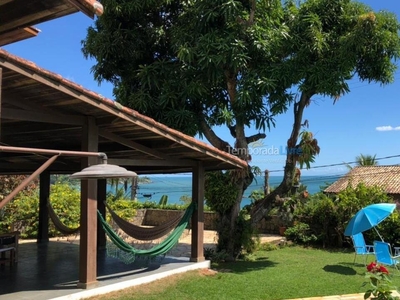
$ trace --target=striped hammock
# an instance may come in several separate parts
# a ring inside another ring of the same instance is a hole
[[[98,217],[101,224],[111,243],[107,243],[107,255],[118,258],[127,263],[132,263],[138,258],[146,258],[150,259],[159,256],[164,255],[170,251],[178,242],[182,234],[187,227],[196,205],[192,202],[188,207],[176,227],[162,242],[149,249],[138,249],[132,246],[119,236],[105,220],[98,210]]]

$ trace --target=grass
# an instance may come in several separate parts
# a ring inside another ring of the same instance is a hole
[[[240,261],[232,263],[213,264],[212,269],[216,271],[198,270],[173,276],[144,285],[105,295],[89,298],[93,300],[117,299],[121,300],[136,299],[143,300],[158,299],[168,300],[183,299],[192,300],[227,299],[266,299],[271,300],[359,293],[364,293],[367,287],[363,286],[365,270],[363,263],[363,257],[358,257],[356,265],[353,264],[354,253],[339,251],[334,251],[297,247],[287,247],[272,251],[257,251],[255,261]],[[400,287],[400,276],[394,276],[393,281],[395,285]],[[374,258],[370,256],[370,261]],[[391,271],[395,274],[396,270]]]

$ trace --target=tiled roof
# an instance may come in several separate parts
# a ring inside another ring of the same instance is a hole
[[[400,194],[400,166],[396,165],[392,165],[388,166],[363,166],[355,167],[348,173],[335,182],[323,191],[329,193],[338,193],[342,191],[349,186],[356,187],[359,183],[363,183],[367,186],[378,186],[384,189],[386,193],[391,194]]]
[[[71,89],[75,90],[77,95],[81,93],[86,96],[98,101],[99,107],[104,106],[115,108],[121,112],[130,116],[149,127],[156,134],[182,141],[181,143],[195,149],[199,152],[216,155],[223,159],[228,160],[244,168],[247,167],[247,162],[239,158],[224,151],[218,149],[204,142],[200,141],[177,130],[173,129],[146,116],[134,110],[124,106],[119,103],[87,89],[82,86],[62,77],[62,76],[58,74],[39,67],[34,63],[12,54],[0,48],[0,62],[4,61],[20,65],[21,66],[58,84],[63,85]]]
[[[100,16],[102,15],[104,10],[102,5],[99,1],[95,0],[76,0],[76,1],[91,11],[98,16]]]

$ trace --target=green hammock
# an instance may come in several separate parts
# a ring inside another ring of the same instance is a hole
[[[144,250],[135,248],[131,245],[122,239],[111,227],[104,219],[100,212],[98,210],[98,216],[101,224],[105,232],[114,245],[125,254],[122,254],[115,249],[107,247],[107,253],[111,256],[119,258],[126,263],[130,263],[134,261],[138,257],[153,258],[161,255],[165,255],[169,251],[177,244],[183,232],[189,223],[191,217],[195,207],[195,204],[192,202],[188,207],[185,212],[182,218],[174,230],[170,234],[166,239],[157,245],[149,249]]]

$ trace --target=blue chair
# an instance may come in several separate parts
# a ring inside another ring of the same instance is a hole
[[[400,264],[400,256],[392,256],[391,248],[389,243],[378,241],[374,241],[375,254],[376,260],[377,263],[387,265],[396,268],[398,272],[399,271],[398,264]]]
[[[351,236],[353,243],[353,244],[355,251],[355,255],[353,263],[355,264],[356,259],[357,255],[365,256],[364,257],[364,264],[367,265],[367,256],[369,255],[373,255],[375,254],[373,245],[366,245],[366,243],[364,237],[362,233],[357,233],[359,234],[353,235]]]

